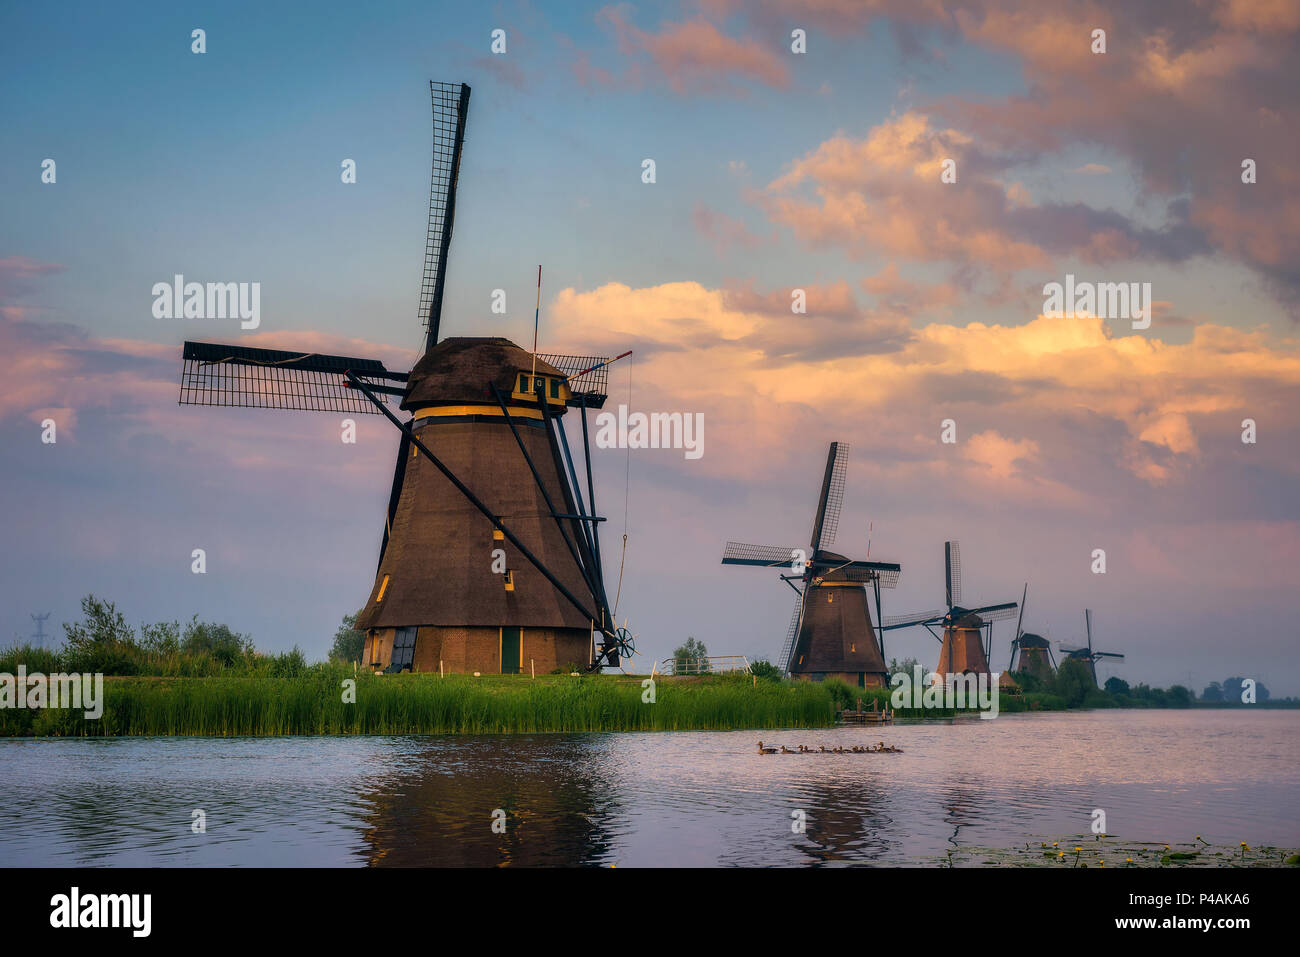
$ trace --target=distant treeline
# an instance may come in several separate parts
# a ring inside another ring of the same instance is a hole
[[[22,643],[0,652],[0,673],[14,673],[21,663],[29,673],[100,673],[109,676],[204,677],[240,675],[259,675],[288,678],[304,675],[311,667],[299,647],[280,654],[263,654],[256,649],[250,637],[232,631],[226,624],[200,622],[197,616],[184,625],[175,621],[141,625],[138,631],[129,624],[114,603],[102,600],[91,594],[81,600],[83,621],[64,624],[65,640],[57,650]]]
[[[362,653],[362,635],[353,628],[355,616],[345,616],[335,634],[327,663],[309,663],[299,647],[277,655],[258,652],[251,639],[219,623],[169,621],[132,628],[113,603],[88,595],[81,601],[82,621],[62,625],[67,639],[58,650],[20,644],[0,652],[0,674],[16,674],[19,664],[29,673],[99,673],[112,677],[282,679],[255,694],[256,682],[224,683],[211,699],[181,682],[108,683],[109,708],[118,716],[101,727],[77,727],[54,714],[42,719],[61,729],[35,733],[113,734],[172,733],[236,733],[232,730],[198,731],[194,727],[240,727],[208,714],[191,723],[173,719],[174,706],[161,703],[168,697],[222,714],[233,705],[227,695],[248,694],[248,701],[278,701],[280,696],[323,694],[333,699],[340,681],[353,676]],[[651,720],[635,709],[618,718],[625,705],[589,690],[583,699],[570,699],[551,691],[541,691],[547,710],[568,701],[581,709],[571,720],[558,712],[528,718],[523,711],[497,715],[491,709],[464,716],[455,708],[479,708],[480,699],[466,692],[452,702],[418,682],[384,686],[411,689],[440,717],[411,717],[410,724],[384,710],[381,717],[332,718],[329,704],[293,706],[292,717],[281,718],[271,705],[248,720],[266,727],[363,731],[404,727],[429,731],[492,728],[503,730],[610,730],[673,727],[744,727],[813,726],[827,723],[838,708],[889,704],[889,690],[863,690],[840,681],[813,683],[782,680],[779,669],[761,658],[752,664],[753,677],[704,679],[690,715],[672,716],[667,708]],[[999,696],[1001,712],[1087,708],[1300,707],[1300,700],[1271,700],[1264,685],[1256,683],[1257,706],[1239,704],[1243,679],[1233,678],[1210,685],[1199,699],[1187,687],[1153,688],[1111,677],[1098,689],[1085,664],[1068,658],[1048,680],[1016,674],[1022,694]],[[32,712],[0,710],[0,734],[32,734]],[[673,654],[685,661],[706,659],[704,643],[691,639]],[[602,725],[581,708],[613,707],[610,720]],[[890,673],[913,674],[916,660],[890,661]],[[640,684],[630,682],[618,696],[639,699]],[[944,713],[899,710],[900,716],[934,716]],[[758,712],[741,702],[762,701]],[[511,707],[524,707],[511,691]],[[793,711],[778,703],[784,693]],[[679,708],[686,696],[673,692]],[[324,733],[305,730],[273,733]]]

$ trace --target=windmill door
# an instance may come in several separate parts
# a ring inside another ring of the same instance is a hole
[[[502,627],[501,632],[501,674],[516,674],[520,673],[521,655],[521,645],[522,633],[520,627]]]

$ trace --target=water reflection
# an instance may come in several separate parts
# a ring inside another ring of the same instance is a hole
[[[613,839],[602,822],[619,814],[617,796],[599,773],[599,763],[588,760],[591,751],[584,740],[550,736],[488,736],[471,739],[405,739],[400,745],[404,758],[400,772],[379,781],[362,793],[363,845],[355,852],[366,864],[390,866],[573,866],[597,864],[609,855]]]
[[[1068,715],[1005,716],[995,721],[891,727],[886,737],[905,749],[902,755],[758,755],[752,732],[430,737],[0,741],[0,865],[545,866],[633,865],[832,866],[848,864],[943,864],[972,847],[1002,848],[1087,834],[1094,807],[1106,810],[1108,832],[1131,840],[1188,841],[1198,834],[1217,844],[1300,845],[1295,799],[1300,778],[1300,712],[1100,712]],[[794,748],[875,743],[881,731],[845,730],[764,732],[764,740]],[[505,833],[491,829],[495,809],[505,812]],[[201,834],[191,826],[199,809],[207,822]],[[805,831],[792,828],[795,810],[804,814]]]

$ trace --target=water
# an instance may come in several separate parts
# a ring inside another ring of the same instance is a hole
[[[995,720],[815,731],[337,738],[44,740],[0,740],[0,865],[263,865],[706,865],[777,866],[848,862],[920,864],[944,858],[950,848],[1012,846],[1088,833],[1093,808],[1105,809],[1108,831],[1128,840],[1183,842],[1199,834],[1213,843],[1299,847],[1300,711],[1105,711],[1089,713],[1002,716]],[[906,750],[898,755],[758,755],[757,738],[771,744],[850,745],[886,740]],[[792,810],[807,812],[807,833],[791,833]],[[507,832],[492,833],[492,811],[506,810]],[[207,833],[191,832],[193,810],[206,813]]]

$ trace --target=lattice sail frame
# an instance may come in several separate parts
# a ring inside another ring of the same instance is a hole
[[[976,608],[968,610],[972,613],[976,614],[985,622],[1008,620],[1017,616],[1017,608],[1013,602],[1012,607],[1004,608]]]
[[[846,483],[847,464],[849,447],[847,443],[835,442],[834,460],[829,478],[826,506],[821,525],[819,540],[814,544],[817,549],[824,549],[834,543],[837,534]]]
[[[429,214],[426,238],[426,254],[420,294],[419,317],[426,331],[426,350],[437,343],[449,244],[455,209],[455,196],[470,90],[466,84],[430,81],[434,133],[433,142]]]
[[[380,414],[378,409],[359,391],[347,387],[344,373],[350,369],[369,384],[382,388],[406,380],[406,374],[389,372],[379,360],[195,342],[185,342],[184,347],[179,403],[193,405],[268,408],[360,414]]]
[[[807,548],[785,548],[778,546],[757,545],[734,542],[728,542],[724,552],[723,563],[734,564],[748,564],[773,567],[783,565],[790,566],[798,557],[800,553],[807,555]]]

